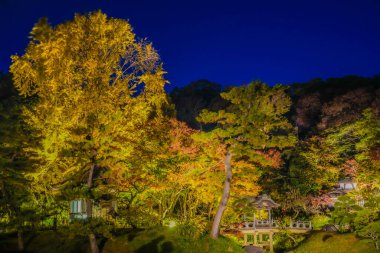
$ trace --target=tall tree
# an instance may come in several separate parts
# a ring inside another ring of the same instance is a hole
[[[103,182],[112,179],[112,186],[127,184],[128,175],[137,170],[148,170],[155,166],[153,161],[143,168],[139,167],[144,159],[149,160],[159,149],[161,120],[164,116],[161,109],[166,102],[164,71],[158,55],[150,42],[136,40],[130,24],[125,20],[109,18],[100,11],[84,15],[75,15],[74,20],[52,27],[47,23],[46,19],[41,19],[32,29],[29,44],[24,55],[12,57],[12,64],[10,68],[16,88],[23,95],[37,97],[38,101],[33,107],[24,107],[23,114],[26,121],[34,130],[33,136],[39,140],[39,147],[30,150],[36,152],[35,158],[38,163],[38,172],[34,174],[35,187],[43,187],[48,191],[86,176],[87,199],[92,200],[87,202],[87,214],[91,218],[91,203],[96,200],[96,188],[103,184],[99,181],[94,181],[95,176],[103,174]],[[92,253],[99,252],[94,230],[90,230],[89,237]],[[112,195],[116,190],[108,188],[100,192]]]
[[[24,222],[30,217],[29,213],[31,205],[31,195],[29,191],[29,182],[24,175],[30,170],[30,166],[23,150],[23,148],[28,139],[26,129],[22,122],[20,105],[25,104],[25,100],[18,96],[16,91],[13,87],[10,75],[0,74],[0,211],[0,216],[2,221],[9,221],[0,224],[0,226],[10,226],[18,231],[18,247],[20,251],[24,250],[23,234]]]
[[[226,179],[225,179],[223,192],[218,209],[214,218],[211,233],[211,238],[217,239],[219,232],[219,227],[223,214],[228,202],[232,180],[232,166],[237,162],[242,160],[248,161],[258,166],[267,166],[274,162],[268,159],[268,152],[273,151],[280,150],[294,145],[296,140],[293,128],[284,115],[288,112],[291,104],[290,97],[285,93],[286,88],[278,84],[272,88],[261,82],[254,82],[246,86],[234,88],[227,92],[220,95],[231,103],[226,110],[221,110],[217,112],[213,112],[205,110],[199,115],[198,120],[204,123],[212,123],[217,124],[216,128],[208,133],[204,133],[204,137],[221,141],[226,145],[225,162]]]

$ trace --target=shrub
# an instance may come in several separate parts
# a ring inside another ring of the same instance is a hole
[[[325,225],[329,224],[329,222],[330,218],[328,216],[317,214],[318,215],[314,215],[311,220],[312,224],[314,230],[321,230]]]

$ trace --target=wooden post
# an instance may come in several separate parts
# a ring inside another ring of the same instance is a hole
[[[257,245],[257,232],[254,232],[253,237],[254,235],[254,245]]]
[[[273,232],[270,232],[269,235],[270,248],[270,252],[274,252],[273,249]]]
[[[247,246],[247,234],[244,234],[244,246]]]
[[[253,228],[256,228],[256,221],[255,212],[253,215]]]
[[[263,234],[260,233],[259,236],[259,243],[262,243],[263,241]]]

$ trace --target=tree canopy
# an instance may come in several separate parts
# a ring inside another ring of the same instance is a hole
[[[245,86],[233,88],[227,92],[221,94],[222,98],[227,99],[230,103],[226,110],[220,110],[216,112],[207,111],[207,110],[202,111],[198,118],[202,123],[214,123],[218,126],[211,131],[203,134],[203,138],[215,139],[216,141],[220,141],[227,146],[225,161],[226,177],[223,195],[216,215],[214,221],[211,236],[215,239],[219,232],[219,225],[228,201],[232,179],[232,166],[240,162],[245,161],[249,162],[243,166],[243,175],[258,166],[279,166],[279,156],[275,154],[284,148],[291,147],[295,144],[296,139],[293,128],[284,115],[290,110],[291,101],[289,97],[285,92],[285,87],[278,85],[271,88],[260,82],[255,82]]]
[[[28,149],[36,161],[37,172],[31,175],[37,188],[46,187],[40,191],[50,192],[67,184],[80,183],[83,176],[87,175],[87,187],[92,190],[85,197],[96,200],[95,195],[110,194],[115,195],[115,190],[122,191],[128,184],[128,176],[139,170],[142,174],[155,164],[151,155],[160,150],[162,119],[164,115],[162,110],[166,102],[164,72],[157,53],[151,44],[144,40],[137,41],[129,23],[124,20],[109,18],[100,11],[86,15],[75,15],[74,20],[52,27],[48,24],[46,19],[42,19],[33,27],[29,44],[24,55],[12,57],[11,71],[15,86],[22,96],[36,96],[37,102],[31,107],[24,107],[23,114],[26,122],[33,130],[33,135],[40,143]],[[105,184],[93,180],[96,174],[111,183]]]
[[[365,78],[351,76],[342,78],[316,79],[304,84],[269,86],[260,81],[224,89],[219,85],[202,79],[182,88],[174,88],[170,95],[165,92],[165,71],[158,53],[147,39],[138,39],[128,21],[109,17],[99,10],[84,15],[76,14],[72,20],[52,27],[45,18],[40,19],[31,30],[29,43],[23,54],[13,56],[9,74],[0,74],[0,230],[18,234],[19,251],[24,250],[23,234],[44,229],[51,229],[72,235],[88,237],[92,252],[99,253],[100,239],[110,238],[121,231],[167,226],[186,240],[197,241],[211,229],[211,237],[217,239],[220,229],[241,228],[243,214],[255,212],[255,208],[247,203],[260,193],[269,194],[281,207],[274,209],[273,216],[282,220],[275,224],[285,224],[292,219],[313,220],[319,229],[329,222],[339,225],[342,231],[355,231],[360,237],[369,239],[378,248],[379,223],[380,167],[379,77]],[[279,234],[278,245],[284,250],[294,248],[302,236],[293,237],[288,230]],[[350,182],[352,190],[337,188],[337,182]],[[161,248],[170,248],[166,241]]]

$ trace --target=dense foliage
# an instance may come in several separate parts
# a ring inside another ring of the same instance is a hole
[[[312,220],[316,229],[321,229],[328,224],[335,225],[342,232],[354,232],[378,249],[380,228],[380,77],[362,78],[353,76],[323,80],[318,79],[302,84],[269,86],[259,81],[223,90],[220,85],[203,80],[173,90],[170,95],[165,93],[165,72],[157,52],[149,42],[137,39],[128,21],[108,17],[100,11],[84,15],[76,15],[73,20],[53,27],[43,18],[32,28],[29,45],[22,56],[13,56],[10,74],[0,74],[0,232],[17,232],[19,251],[24,249],[24,234],[52,228],[58,234],[88,237],[92,252],[99,252],[99,245],[104,245],[104,238],[115,238],[120,231],[169,227],[174,229],[169,236],[177,236],[201,249],[209,247],[227,247],[227,243],[216,244],[206,236],[210,230],[212,238],[217,238],[220,231],[234,223],[239,224],[245,211],[239,204],[247,197],[267,192],[280,206],[273,214],[284,223],[291,219]],[[288,249],[296,246],[304,237],[292,235],[285,229],[275,237],[277,248]],[[345,178],[355,181],[356,188],[334,201],[330,195],[338,181]],[[72,207],[73,199],[83,206],[85,219],[76,218]]]

